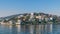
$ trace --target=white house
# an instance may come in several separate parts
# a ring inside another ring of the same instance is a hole
[[[20,25],[21,24],[21,20],[18,19],[18,22],[15,24]]]
[[[10,19],[9,23],[12,24],[13,23]]]
[[[33,17],[34,13],[31,13],[30,18],[33,18],[34,16]]]
[[[3,19],[0,23],[1,24],[5,24]]]
[[[21,19],[20,18],[24,16],[22,15],[20,15],[19,17],[18,15],[18,19],[16,24],[21,24]]]
[[[53,20],[53,17],[50,17],[50,20]]]

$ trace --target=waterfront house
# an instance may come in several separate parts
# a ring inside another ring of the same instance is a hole
[[[18,18],[16,24],[21,24],[21,18],[20,20],[21,16],[18,16]]]
[[[53,17],[50,17],[50,20],[53,20]]]
[[[12,21],[10,19],[9,24],[12,24]]]
[[[30,18],[31,20],[34,16],[34,13],[31,13]]]
[[[48,22],[49,20],[48,16],[47,18],[46,16],[45,21]]]
[[[3,19],[0,23],[0,24],[4,24],[4,20]]]
[[[21,24],[21,21],[20,18],[16,24],[19,25]]]
[[[10,19],[9,24],[16,24],[16,21],[15,20],[11,20]]]
[[[41,23],[41,18],[42,18],[39,14],[39,20]]]

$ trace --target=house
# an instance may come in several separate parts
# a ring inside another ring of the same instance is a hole
[[[0,23],[1,24],[5,24],[3,19]]]
[[[21,20],[17,20],[19,21],[15,24],[20,25],[21,24]]]
[[[12,24],[12,21],[10,19],[9,24]]]
[[[30,18],[31,20],[34,16],[34,13],[31,13]]]
[[[16,21],[12,20],[11,21],[10,19],[9,24],[16,24]]]
[[[53,20],[53,17],[50,17],[50,20]]]
[[[45,21],[48,22],[49,20],[48,16],[47,18],[46,16]]]

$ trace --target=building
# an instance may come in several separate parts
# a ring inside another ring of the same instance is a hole
[[[31,13],[30,18],[31,20],[34,16],[34,13]]]

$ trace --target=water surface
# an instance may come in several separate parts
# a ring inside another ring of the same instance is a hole
[[[39,25],[0,25],[0,34],[60,34],[60,24],[53,24],[55,25],[51,24],[43,24],[45,25],[41,24]]]

